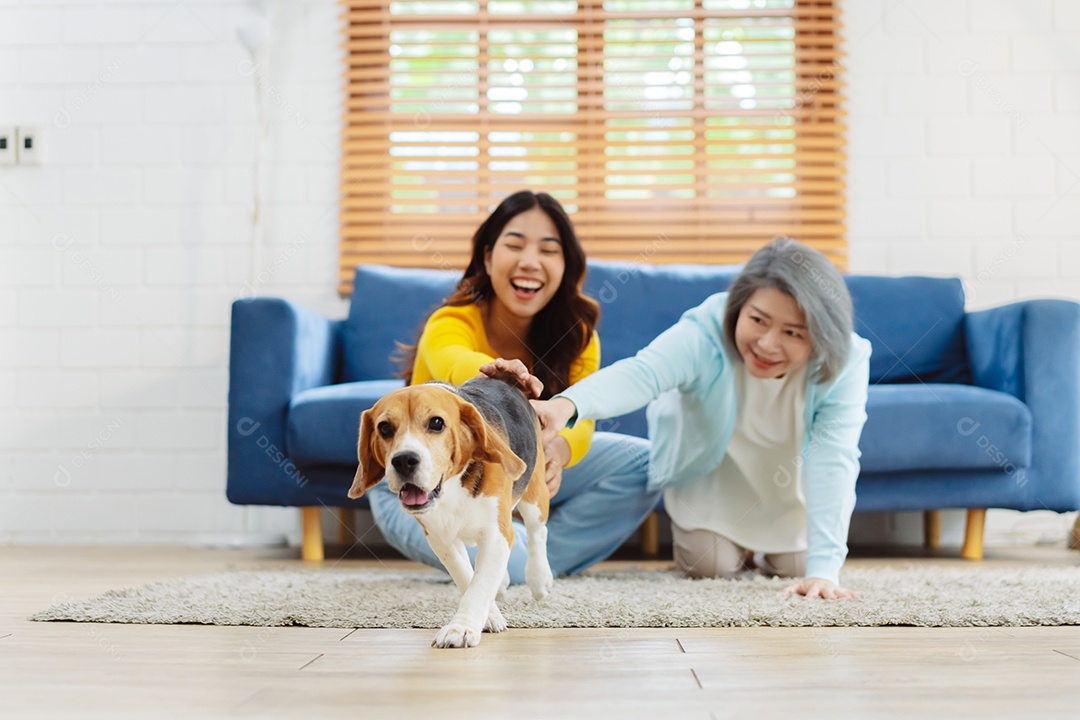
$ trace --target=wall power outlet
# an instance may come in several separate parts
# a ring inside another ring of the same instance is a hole
[[[17,131],[17,162],[22,165],[41,165],[43,152],[42,145],[41,128],[37,126],[18,126]]]
[[[17,134],[15,126],[10,126],[0,125],[0,166],[15,165],[17,161],[16,145],[17,141]]]

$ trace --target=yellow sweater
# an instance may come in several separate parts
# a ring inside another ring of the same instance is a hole
[[[496,356],[487,339],[479,306],[471,304],[462,306],[446,306],[435,311],[426,323],[419,341],[412,379],[414,384],[437,380],[458,385],[476,376],[481,365],[491,362]],[[580,421],[571,429],[564,430],[561,434],[569,444],[571,455],[568,467],[577,463],[588,452],[594,427],[594,421]],[[569,379],[572,384],[597,371],[600,361],[600,348],[598,335],[594,332],[586,349],[572,364]]]

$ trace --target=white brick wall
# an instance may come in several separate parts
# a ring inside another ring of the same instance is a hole
[[[203,535],[293,534],[299,525],[295,510],[234,507],[224,499],[229,306],[253,273],[250,216],[258,118],[254,80],[237,69],[248,53],[236,38],[236,28],[254,17],[246,1],[47,2],[0,2],[0,124],[35,124],[44,128],[45,165],[0,169],[0,542],[186,542]],[[269,135],[265,160],[264,267],[288,247],[290,258],[259,290],[292,298],[338,318],[346,312],[336,295],[336,191],[341,107],[339,9],[335,0],[277,1],[267,79],[295,113],[286,118],[278,106],[268,105]]]
[[[904,0],[844,0],[849,98],[849,212],[850,270],[857,273],[958,275],[966,281],[969,308],[976,309],[1023,298],[1053,296],[1080,299],[1080,92],[1076,75],[1080,60],[1080,4],[1074,0]],[[1072,517],[1049,514],[994,511],[987,523],[987,542],[1034,541],[1046,536],[1060,540]],[[895,523],[865,516],[853,523],[853,535],[869,540],[898,537],[917,542],[921,524],[908,516]],[[946,517],[946,541],[958,542],[963,516],[953,512]]]
[[[301,301],[337,318],[346,311],[336,294],[336,211],[341,94],[338,4],[333,0],[277,0],[268,80],[291,112],[268,103],[271,127],[265,162],[265,234],[260,267],[253,269],[249,218],[259,90],[238,66],[247,56],[234,31],[251,17],[251,5],[240,1],[155,0],[0,2],[0,124],[37,124],[45,129],[45,165],[0,169],[0,542],[181,542],[203,534],[296,532],[298,514],[288,509],[236,508],[224,500],[229,303],[251,279],[286,251],[292,258],[259,289]],[[848,53],[850,269],[856,273],[961,275],[973,291],[972,308],[1048,293],[1080,299],[1080,95],[1075,74],[1080,63],[1080,4],[1072,0],[847,0],[844,7]],[[1019,535],[1020,524],[998,517],[991,525]]]
[[[1075,1],[928,0],[900,2],[847,0],[844,5],[849,87],[849,234],[852,272],[892,274],[926,273],[963,276],[972,292],[968,307],[977,308],[1026,297],[1056,295],[1080,300],[1080,264],[1073,248],[1080,239],[1080,98],[1076,88],[1076,69],[1080,62],[1080,26]]]

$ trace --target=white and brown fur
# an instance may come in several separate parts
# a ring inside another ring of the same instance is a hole
[[[516,507],[526,527],[529,553],[526,566],[526,582],[537,601],[546,596],[553,583],[546,550],[549,496],[545,482],[544,459],[538,419],[521,391],[501,381],[479,377],[458,387],[436,382],[403,388],[388,394],[362,414],[358,445],[359,466],[348,496],[356,499],[385,476],[390,488],[422,526],[430,546],[448,570],[463,597],[452,621],[440,630],[432,644],[438,648],[477,646],[482,631],[501,632],[508,627],[495,601],[508,584],[507,565],[514,538],[511,514]],[[466,551],[466,543],[478,545],[475,573]],[[405,500],[425,497],[427,502],[409,505]]]

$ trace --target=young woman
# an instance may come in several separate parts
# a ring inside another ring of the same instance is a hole
[[[546,437],[571,423],[620,415],[653,402],[648,411],[651,443],[648,489],[664,489],[665,508],[672,519],[675,561],[680,569],[694,577],[732,576],[747,568],[756,552],[763,553],[766,572],[801,579],[786,590],[811,597],[850,597],[852,592],[838,585],[859,468],[858,442],[866,417],[870,343],[854,334],[852,302],[841,276],[823,254],[790,239],[778,239],[757,251],[727,291],[710,297],[637,354],[590,376],[547,402],[534,402]]]
[[[540,397],[548,397],[595,372],[600,362],[600,347],[595,328],[599,313],[596,303],[581,293],[586,267],[585,256],[572,225],[559,203],[548,194],[522,191],[507,197],[478,229],[473,238],[471,260],[454,294],[427,321],[409,362],[408,383],[436,380],[460,384],[477,375],[481,367],[512,380],[519,368],[528,388],[543,389]],[[655,505],[660,493],[646,491],[648,442],[636,438],[593,431],[593,422],[585,421],[545,439],[546,477],[552,497],[548,531],[548,559],[554,575],[577,572],[607,557],[630,536]],[[407,557],[437,567],[443,567],[428,545],[421,526],[405,512],[384,482],[368,494],[375,522],[389,543]],[[524,582],[526,532],[515,522],[515,543],[509,563],[511,583]],[[530,372],[540,383],[528,384]]]

